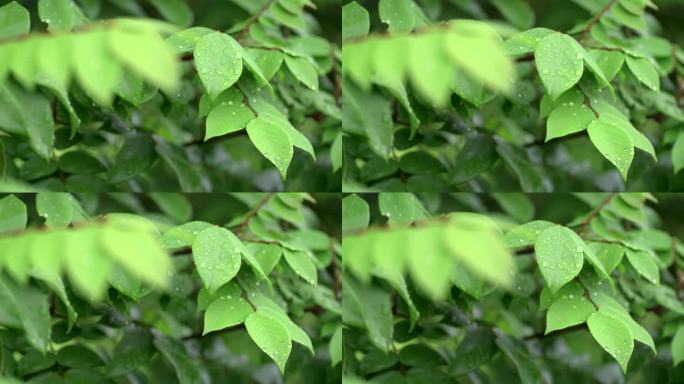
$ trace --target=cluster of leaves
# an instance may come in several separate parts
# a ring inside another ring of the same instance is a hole
[[[682,30],[679,24],[673,36],[665,35],[657,6],[651,0],[574,0],[552,8],[553,15],[584,12],[566,32],[536,26],[534,9],[523,0],[453,1],[451,5],[436,1],[382,0],[347,3],[343,8],[343,129],[345,133],[343,177],[344,191],[433,191],[474,190],[543,192],[589,190],[682,190],[681,170],[684,166],[684,113],[681,108],[684,91],[684,50],[673,41]],[[381,24],[372,28],[368,9],[377,9]],[[437,21],[441,15],[455,15],[472,18]],[[502,16],[504,20],[490,20],[494,13]]]
[[[122,191],[178,191],[191,192],[257,190],[339,190],[339,179],[334,176],[341,166],[341,111],[336,79],[341,57],[338,47],[325,38],[322,24],[309,12],[317,7],[309,0],[284,0],[234,1],[234,5],[220,7],[233,26],[191,27],[194,11],[183,1],[144,1],[152,6],[149,11],[135,0],[104,2],[99,1],[39,0],[35,10],[42,23],[31,28],[31,12],[15,1],[0,7],[0,178],[33,189],[74,192]],[[98,15],[106,11],[127,16],[97,20]],[[143,18],[156,12],[167,21]]]
[[[647,382],[680,383],[684,372],[684,305],[681,301],[684,278],[684,247],[681,224],[676,217],[683,198],[678,195],[584,193],[548,196],[509,193],[486,195],[459,194],[418,196],[407,193],[381,193],[377,195],[349,195],[343,199],[343,272],[344,376],[350,383],[499,382],[545,383],[556,382]]]
[[[85,382],[221,382],[226,375],[239,381],[268,380],[299,380],[324,383],[339,380],[342,336],[338,264],[342,249],[334,236],[315,228],[338,231],[340,219],[326,209],[320,211],[316,199],[308,194],[250,194],[185,196],[171,193],[144,195],[120,194],[77,198],[69,193],[47,192],[34,195],[9,195],[0,199],[0,382],[68,383]],[[339,206],[339,197],[320,195],[329,204]],[[193,217],[213,217],[220,225]]]

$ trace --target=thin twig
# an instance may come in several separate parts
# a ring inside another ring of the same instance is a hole
[[[590,212],[589,216],[582,222],[578,233],[582,234],[586,232],[586,230],[592,222],[606,205],[609,204],[616,195],[615,193],[612,193]]]
[[[240,34],[238,35],[237,40],[242,41],[250,31],[255,22],[266,12],[275,1],[276,0],[269,0],[253,15],[248,19]]]
[[[618,2],[618,0],[612,0],[607,4],[606,4],[602,10],[596,15],[591,19],[585,28],[581,31],[582,35],[580,39],[580,42],[584,43],[587,39],[591,31],[605,14],[612,8],[612,6]]]
[[[270,199],[273,195],[273,193],[268,193],[255,207],[246,214],[242,222],[239,226],[236,232],[240,235],[244,229],[257,214],[260,209],[266,204],[267,204]]]

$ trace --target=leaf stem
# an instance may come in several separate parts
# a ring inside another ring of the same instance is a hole
[[[594,16],[589,22],[585,28],[581,31],[582,35],[579,42],[585,43],[590,33],[600,20],[618,1],[619,0],[612,0],[604,6],[599,13]]]
[[[239,41],[242,41],[250,31],[253,26],[258,20],[273,4],[277,0],[268,0],[255,14],[248,18],[245,25],[236,39]]]

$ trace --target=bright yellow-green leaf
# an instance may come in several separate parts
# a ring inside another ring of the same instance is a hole
[[[579,81],[582,76],[584,68],[583,56],[576,50],[575,46],[576,42],[569,36],[559,33],[555,33],[544,37],[539,43],[535,51],[535,60],[540,77],[548,93],[552,99],[556,99],[566,91],[573,87]]]
[[[220,32],[215,32],[204,36],[198,41],[195,47],[194,54],[195,62],[199,76],[208,94],[213,98],[218,97],[221,93],[235,84],[242,74],[243,64],[242,55],[235,40],[228,35]]]
[[[588,318],[587,322],[590,332],[599,345],[616,360],[624,372],[626,372],[628,363],[634,347],[633,339],[627,326],[621,321],[616,318],[608,316],[599,311],[594,313]]]
[[[199,233],[194,240],[192,245],[193,255],[196,266],[205,288],[212,294],[235,277],[240,269],[241,263],[241,251],[239,240],[228,230],[221,227],[215,226],[205,229]]]
[[[260,309],[258,311],[249,315],[245,320],[245,324],[247,331],[252,339],[277,365],[283,374],[291,349],[291,340],[288,332],[284,325],[271,316],[267,316]]]
[[[272,163],[277,167],[284,181],[286,179],[287,171],[293,156],[293,145],[290,137],[284,129],[274,123],[258,118],[251,121],[247,126],[247,132],[251,141],[258,150]]]

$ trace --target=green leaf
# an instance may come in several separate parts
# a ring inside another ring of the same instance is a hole
[[[684,360],[684,326],[680,326],[674,336],[672,340],[671,346],[671,350],[673,361],[673,365],[676,366]]]
[[[505,234],[504,239],[505,244],[510,247],[523,247],[532,245],[536,242],[537,238],[541,232],[550,227],[554,226],[554,224],[550,222],[542,220],[535,220],[515,227]]]
[[[674,145],[672,149],[672,161],[675,175],[681,170],[684,169],[684,133],[681,133],[676,140]]]
[[[594,58],[597,65],[601,70],[608,82],[612,81],[620,71],[625,61],[625,56],[622,52],[599,50],[589,50],[590,55]]]
[[[316,285],[318,281],[317,270],[315,265],[308,253],[300,251],[295,251],[285,248],[283,251],[283,255],[286,261],[292,270],[310,284]]]
[[[241,297],[242,292],[239,286],[233,283],[226,284],[227,289],[221,289],[221,295],[211,302],[207,308],[204,317],[204,321],[203,336],[210,332],[237,325],[243,323],[248,316],[254,312],[250,304]]]
[[[535,60],[541,80],[552,99],[556,99],[565,92],[577,84],[582,76],[584,67],[582,55],[576,51],[575,44],[577,43],[569,36],[559,33],[555,33],[544,37],[539,43],[535,51]]]
[[[164,233],[161,239],[166,248],[173,249],[191,246],[196,236],[203,230],[212,227],[213,225],[209,223],[201,221],[192,221],[170,229]]]
[[[540,383],[544,382],[542,371],[529,354],[526,345],[522,342],[504,334],[499,334],[496,339],[496,344],[502,351],[507,358],[511,360],[517,369],[519,377],[522,383]]]
[[[409,193],[381,193],[379,196],[379,208],[381,213],[386,216],[390,225],[403,225],[412,223],[415,217],[415,212],[416,204],[414,196]]]
[[[441,366],[445,364],[444,358],[435,350],[427,346],[420,344],[412,344],[402,348],[399,353],[399,362],[410,367],[434,367]]]
[[[118,61],[109,47],[109,32],[105,31],[97,31],[89,33],[82,34],[75,41],[73,63],[75,70],[76,77],[86,93],[96,102],[103,106],[109,106],[113,98],[113,94],[121,78],[121,68]],[[128,60],[134,60],[129,57]]]
[[[367,36],[371,25],[370,24],[368,11],[357,3],[355,0],[346,4],[342,8],[342,36],[343,40]]]
[[[178,178],[180,186],[180,190],[184,192],[200,192],[205,191],[205,187],[203,183],[203,178],[193,166],[189,162],[185,153],[179,148],[161,140],[158,140],[155,147],[156,152],[163,158],[174,171]]]
[[[623,322],[615,318],[608,316],[600,311],[594,313],[588,318],[587,323],[590,331],[595,340],[618,362],[624,372],[626,372],[628,363],[634,347],[634,343],[629,330]]]
[[[492,196],[503,210],[517,220],[521,222],[531,221],[535,213],[535,208],[531,200],[527,195],[520,193],[494,193]]]
[[[110,168],[108,177],[111,183],[116,184],[130,180],[148,169],[156,159],[156,155],[154,151],[154,144],[150,137],[146,135],[137,133],[132,133],[125,136],[125,141],[115,158],[112,167]]]
[[[341,131],[335,138],[332,143],[330,151],[330,159],[333,173],[335,173],[342,168],[343,156],[343,140],[344,135]],[[2,178],[0,175],[0,179]]]
[[[154,344],[161,354],[174,368],[176,372],[176,375],[180,384],[194,384],[202,382],[202,375],[199,369],[195,363],[189,359],[188,352],[185,347],[181,342],[171,339],[166,336],[159,334],[155,334],[154,339]]]
[[[515,273],[515,265],[512,257],[504,243],[499,228],[486,217],[479,215],[462,212],[450,215],[451,221],[442,237],[446,239],[446,243],[453,255],[472,272],[490,282],[506,287],[510,287],[512,283],[512,276],[511,272]]]
[[[343,82],[342,110],[344,110],[343,117],[343,127],[345,131],[352,132],[359,134],[364,134],[368,137],[371,149],[379,156],[383,159],[388,160],[393,143],[394,135],[393,136],[392,114],[391,105],[388,100],[376,93],[365,93],[349,82]]]
[[[282,52],[272,50],[254,49],[251,48],[247,50],[249,54],[255,57],[255,62],[259,67],[264,77],[267,81],[273,78],[280,68],[282,64],[284,56]]]
[[[647,137],[633,126],[628,117],[623,114],[617,107],[607,102],[598,101],[600,102],[594,104],[593,108],[602,116],[609,118],[624,130],[630,137],[635,147],[644,151],[651,155],[654,161],[658,161],[653,145]]]
[[[216,226],[205,229],[197,235],[192,245],[193,255],[197,269],[202,280],[204,287],[212,294],[217,291],[220,287],[232,280],[237,274],[241,266],[240,245],[239,240],[229,230]]]
[[[571,294],[564,295],[553,302],[547,312],[545,334],[575,325],[584,323],[590,315],[596,311],[592,303],[582,296]]]
[[[126,271],[119,267],[116,267],[112,269],[108,280],[112,287],[135,302],[138,302],[141,297],[145,294],[146,288],[142,284],[140,280],[133,277]]]
[[[0,38],[6,38],[28,34],[30,29],[30,14],[25,8],[15,1],[10,2],[10,3],[0,7]]]
[[[558,226],[554,226],[546,229],[540,233],[535,243],[535,253],[537,257],[538,265],[544,279],[551,290],[555,292],[578,275],[583,265],[583,251],[584,247],[576,241],[576,234],[566,227]]]
[[[102,359],[94,352],[90,349],[82,345],[77,344],[64,347],[57,352],[57,362],[63,366],[73,368],[84,368],[104,365]]]
[[[107,367],[107,372],[109,377],[114,377],[121,376],[133,371],[140,366],[148,362],[153,356],[155,352],[152,334],[147,329],[136,327],[129,327],[125,332],[123,337],[114,350],[112,358]]]
[[[274,124],[285,130],[292,142],[293,146],[301,149],[305,151],[310,155],[312,159],[316,159],[315,153],[312,145],[308,138],[291,124],[287,117],[278,108],[271,104],[266,102],[261,102],[253,106],[259,116],[260,119]]]
[[[253,112],[247,106],[241,102],[237,102],[232,105],[220,105],[211,110],[207,118],[206,125],[205,141],[213,138],[244,129],[255,117]]]
[[[523,149],[502,140],[497,140],[496,145],[496,151],[499,155],[515,172],[518,177],[523,192],[549,192],[550,187],[541,171],[530,163],[529,156]]]
[[[610,275],[616,267],[620,264],[625,251],[623,246],[619,244],[611,244],[594,242],[590,242],[589,247],[591,250],[602,263],[605,271]]]
[[[178,193],[170,193],[150,193],[149,196],[162,211],[176,221],[181,222],[185,222],[190,220],[192,216],[192,206],[185,195]]]
[[[116,28],[109,33],[109,46],[115,56],[125,65],[143,78],[166,92],[171,93],[175,92],[179,85],[180,68],[173,50],[155,31],[143,29],[136,30],[120,28]]]
[[[438,298],[446,298],[449,289],[454,267],[453,262],[445,251],[441,240],[446,236],[453,238],[454,242],[462,243],[463,239],[454,234],[445,234],[443,228],[438,226],[432,227],[428,226],[419,229],[412,233],[406,233],[405,236],[410,236],[402,253],[406,254],[408,264],[412,277],[422,292],[429,297]],[[388,248],[388,244],[381,244]],[[399,257],[397,263],[402,262]]]
[[[312,343],[307,333],[303,330],[289,318],[286,312],[275,302],[262,295],[258,295],[254,296],[250,294],[251,300],[257,305],[257,310],[267,317],[269,317],[285,326],[292,341],[296,342],[304,346],[314,355],[314,351]]]
[[[367,202],[362,198],[355,194],[353,194],[342,199],[342,228],[344,232],[362,230],[368,227],[370,219],[369,207]]]
[[[46,192],[37,194],[36,199],[36,204],[39,215],[43,217],[47,226],[50,227],[65,227],[69,225],[73,218],[73,210],[74,204],[72,196],[67,193]]]
[[[660,282],[659,268],[653,256],[648,252],[641,250],[634,250],[630,248],[626,248],[626,255],[629,262],[636,271],[650,282],[654,284],[659,284]]]
[[[518,33],[512,36],[507,40],[505,41],[504,45],[508,53],[512,55],[520,55],[533,52],[535,51],[541,39],[556,32],[546,28],[533,28]]]
[[[547,123],[547,132],[545,141],[547,142],[555,138],[561,137],[585,130],[587,127],[596,117],[592,111],[585,104],[575,104],[571,102],[566,104],[565,103],[555,108],[549,117]]]
[[[387,24],[389,32],[407,32],[412,30],[415,24],[415,18],[417,14],[413,0],[380,0],[378,6],[380,20],[386,24]]]
[[[14,195],[10,195],[0,199],[0,233],[13,232],[25,229],[27,224],[27,210],[24,203]]]
[[[408,290],[408,287],[404,278],[401,273],[401,267],[394,269],[398,263],[394,262],[397,260],[391,260],[393,266],[389,267],[386,262],[383,266],[379,261],[376,261],[376,267],[373,274],[386,281],[396,290],[398,294],[404,301],[408,307],[410,319],[410,329],[413,329],[420,315],[420,314],[414,303]]]
[[[499,36],[494,29],[485,23],[465,20],[461,20],[452,24],[446,37],[447,51],[449,58],[457,64],[470,76],[496,91],[500,91],[506,94],[510,94],[513,86],[511,79],[515,78],[515,69],[509,57]],[[476,52],[476,54],[465,55],[461,53],[466,52]]]
[[[38,11],[41,21],[48,23],[48,31],[68,31],[72,29],[75,23],[75,15],[74,8],[76,7],[71,0],[38,0]]]
[[[65,173],[74,174],[90,174],[99,173],[105,171],[104,167],[98,159],[87,153],[82,151],[72,151],[64,154],[59,158],[58,163],[59,169]]]
[[[449,177],[451,181],[457,184],[466,182],[491,169],[498,159],[496,152],[496,144],[489,135],[475,134],[468,137],[464,147],[458,154],[456,158],[454,167],[451,169]]]
[[[660,80],[659,75],[656,69],[649,59],[638,57],[626,56],[626,62],[628,67],[632,73],[638,80],[651,89],[655,91],[660,91]]]
[[[449,368],[450,372],[455,376],[462,376],[476,369],[491,360],[498,351],[495,344],[494,335],[490,328],[477,326],[464,329],[465,336],[456,349],[454,359]]]
[[[64,259],[65,267],[71,281],[78,292],[83,294],[87,299],[96,300],[102,299],[106,292],[108,277],[112,268],[110,259],[104,251],[100,243],[101,232],[94,228],[85,228],[78,231],[68,232],[65,239],[60,240],[64,244],[66,248]]]
[[[171,261],[158,238],[158,234],[152,223],[141,217],[123,214],[110,214],[106,216],[109,224],[102,235],[102,241],[110,256],[133,275],[155,286],[164,288],[169,286],[169,273],[172,269]]]
[[[182,30],[175,33],[168,38],[167,37],[167,42],[174,50],[177,54],[193,52],[198,41],[203,37],[214,32],[214,30],[204,27],[199,27],[199,26]]]
[[[184,27],[191,26],[193,19],[193,14],[189,5],[184,0],[150,0],[150,2],[165,19],[179,26]]]
[[[7,112],[11,120],[5,121],[0,120],[0,125],[11,133],[20,133],[28,136],[32,148],[38,155],[44,159],[52,159],[53,153],[54,133],[55,129],[50,101],[42,95],[38,93],[27,92],[12,83],[7,83],[0,90],[0,100],[5,108],[9,109]]]
[[[270,274],[280,260],[283,250],[281,246],[273,244],[248,243],[246,247],[249,253],[250,252],[260,265],[263,272],[266,275]]]
[[[604,157],[614,164],[624,179],[626,180],[634,155],[634,145],[631,138],[622,127],[622,121],[609,115],[602,115],[599,119],[592,121],[587,129],[590,139],[594,145]]]
[[[21,327],[26,334],[29,344],[39,351],[46,352],[50,338],[50,322],[49,303],[48,296],[38,289],[31,287],[24,287],[18,286],[2,274],[0,274],[0,308],[4,318],[9,314],[12,318],[12,324],[5,324],[12,327]],[[6,322],[7,318],[2,320]]]
[[[270,162],[274,164],[279,171],[284,181],[287,177],[287,171],[293,156],[293,145],[290,137],[285,129],[269,121],[258,118],[251,121],[247,126],[247,132],[250,139],[254,145]]]
[[[523,0],[493,0],[492,3],[503,16],[516,27],[522,29],[526,29],[533,26],[535,19],[535,15],[531,6]]]
[[[52,354],[43,354],[37,351],[33,350],[26,353],[18,363],[17,366],[17,372],[16,372],[19,376],[23,376],[45,370],[49,368],[55,364],[55,356]]]
[[[303,84],[314,91],[318,91],[319,84],[318,79],[318,74],[315,68],[307,58],[291,56],[289,55],[285,55],[285,64],[294,77]]]
[[[354,314],[359,315],[364,323],[372,343],[381,350],[385,352],[389,350],[393,332],[393,319],[391,311],[391,304],[390,295],[383,290],[372,286],[366,286],[358,282],[349,276],[344,275],[343,282],[343,322],[347,323]]]
[[[194,52],[195,62],[199,76],[208,94],[215,99],[224,91],[228,89],[235,84],[242,74],[242,56],[237,42],[227,34],[216,32],[203,36],[197,43]]]
[[[654,356],[657,352],[653,338],[648,332],[632,318],[627,310],[619,303],[604,293],[600,293],[592,296],[592,300],[598,304],[601,311],[608,316],[618,319],[626,325],[634,339],[650,347],[654,354]]]
[[[336,328],[330,340],[329,348],[329,352],[331,363],[333,367],[342,361],[342,346],[343,332],[343,328],[341,325]]]
[[[245,325],[248,333],[252,339],[276,364],[283,374],[291,349],[291,340],[288,331],[284,325],[271,316],[265,315],[261,309],[256,312],[251,314],[245,319]]]

